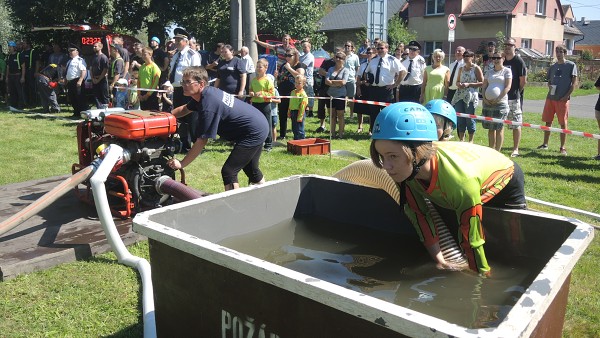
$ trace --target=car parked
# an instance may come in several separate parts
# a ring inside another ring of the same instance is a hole
[[[331,57],[330,53],[321,48],[318,49],[310,52],[314,55],[315,61],[314,65],[317,70],[320,67],[324,60],[331,58]]]

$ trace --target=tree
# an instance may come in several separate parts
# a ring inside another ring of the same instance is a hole
[[[324,34],[318,32],[318,21],[322,17],[321,4],[321,0],[257,0],[257,8],[261,8],[257,13],[257,24],[258,32],[273,34],[277,36],[282,36],[287,33],[298,39],[309,38],[314,48],[318,48],[326,42],[326,38]]]
[[[12,14],[10,10],[4,2],[0,2],[0,41],[2,41],[2,51],[6,52],[6,48],[5,42],[14,39],[13,24],[11,18],[12,18]]]
[[[218,0],[53,0],[51,7],[43,0],[5,0],[7,6],[13,13],[14,22],[22,34],[28,33],[32,25],[41,26],[77,23],[99,24],[110,25],[116,32],[134,34],[147,27],[149,34],[161,36],[160,32],[173,24],[183,26],[199,40],[210,44],[221,41],[225,42],[229,40],[230,25],[229,2]],[[321,0],[257,0],[257,26],[259,32],[281,36],[286,33],[298,38],[309,37],[315,46],[319,46],[326,41],[324,34],[318,33],[317,21],[322,17]]]
[[[388,43],[395,48],[399,43],[408,44],[409,41],[417,39],[417,31],[409,31],[406,24],[403,19],[396,15],[394,15],[388,22]],[[392,47],[389,48],[392,49]]]

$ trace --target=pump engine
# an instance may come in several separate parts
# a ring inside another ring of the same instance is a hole
[[[103,154],[103,150],[110,144],[117,144],[126,150],[130,158],[121,165],[117,165],[106,181],[107,193],[112,213],[117,217],[128,218],[141,211],[169,204],[173,201],[171,196],[160,193],[156,187],[157,180],[164,175],[175,179],[175,172],[166,163],[182,145],[175,135],[177,128],[176,118],[171,114],[163,112],[154,112],[137,110],[133,111],[125,111],[120,108],[105,109],[89,110],[81,114],[86,118],[77,125],[77,134],[79,163],[73,164],[72,169],[73,174],[88,166],[97,158]],[[84,182],[85,188],[77,187],[76,192],[80,199],[93,204],[90,182]],[[185,171],[179,170],[181,182],[185,184]]]

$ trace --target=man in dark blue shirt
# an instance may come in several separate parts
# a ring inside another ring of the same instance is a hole
[[[193,98],[186,104],[173,109],[172,114],[178,118],[182,117],[194,111],[198,112],[197,139],[190,150],[182,160],[172,159],[167,163],[171,168],[178,169],[186,167],[201,153],[210,138],[215,139],[219,136],[224,139],[234,143],[234,148],[222,168],[221,172],[224,184],[225,190],[239,188],[238,174],[241,169],[248,176],[250,184],[260,184],[265,182],[264,177],[259,168],[259,162],[264,142],[269,132],[269,125],[261,112],[252,106],[217,88],[209,86],[207,73],[204,68],[193,66],[184,70],[181,83],[184,91],[184,95]]]

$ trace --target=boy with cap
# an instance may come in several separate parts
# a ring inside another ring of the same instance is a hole
[[[159,82],[161,84],[165,83],[167,80],[169,65],[169,56],[164,50],[160,48],[160,41],[159,37],[153,36],[149,44],[153,51],[152,58],[161,71],[161,74]]]
[[[25,99],[23,85],[25,82],[25,73],[24,60],[21,54],[16,51],[17,46],[14,41],[8,41],[9,53],[7,56],[7,68],[5,80],[8,86],[9,100],[9,107],[10,111],[15,111],[23,109],[25,106]]]

